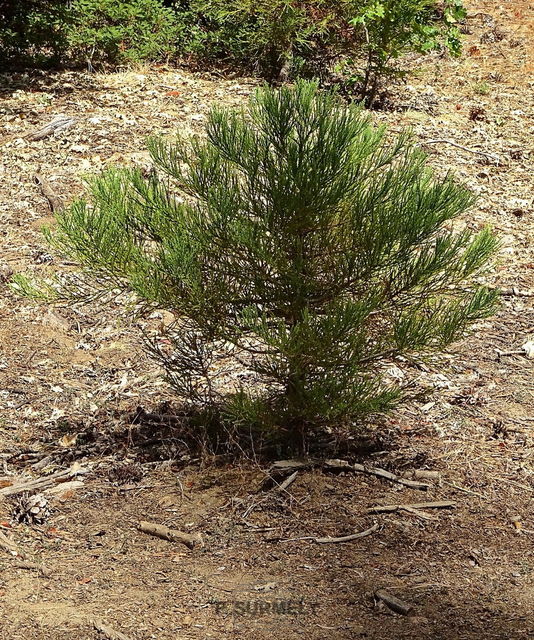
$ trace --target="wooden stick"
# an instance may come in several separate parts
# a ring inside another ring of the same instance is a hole
[[[414,509],[429,509],[436,508],[434,509],[452,508],[456,506],[456,501],[437,501],[435,502],[428,502],[404,504],[386,505],[379,505],[367,509],[367,513],[371,514],[393,512],[407,508]]]
[[[57,131],[67,129],[73,125],[76,121],[75,119],[69,116],[57,116],[56,118],[40,129],[25,137],[30,141],[36,141],[41,140],[51,135]]]
[[[493,154],[483,151],[463,146],[451,140],[447,139],[437,139],[433,140],[427,140],[422,143],[426,145],[435,144],[448,144],[455,147],[468,152],[485,156],[490,158],[494,160],[498,163],[500,163],[500,158]]]
[[[476,496],[483,499],[487,499],[485,498],[487,497],[480,493],[464,487],[455,484],[450,482],[445,482],[445,484],[458,490],[466,493],[472,495]]]
[[[14,556],[21,556],[22,554],[20,553],[16,544],[2,532],[0,530],[0,547],[9,553]]]
[[[314,538],[315,542],[320,544],[335,543],[339,543],[346,542],[358,539],[370,535],[378,530],[380,524],[376,523],[368,529],[361,532],[345,536],[337,537],[332,537]]]
[[[383,590],[377,590],[375,593],[375,597],[380,600],[384,602],[391,610],[402,615],[407,615],[413,610],[413,606],[403,601]]]
[[[298,470],[294,472],[283,481],[280,485],[276,487],[276,491],[281,492],[285,491],[296,479],[299,472],[298,471]]]
[[[200,534],[190,534],[166,527],[166,526],[143,521],[139,525],[139,530],[144,533],[172,542],[178,542],[185,545],[191,549],[198,545],[202,546],[203,542]]]
[[[43,196],[47,199],[51,212],[53,213],[63,208],[63,203],[61,199],[53,190],[43,177],[39,174],[35,174],[33,177],[33,181],[38,185]]]
[[[530,297],[534,297],[534,292],[526,290],[519,290],[518,288],[512,287],[514,288],[502,289],[499,292],[501,296]]]
[[[93,619],[92,623],[94,627],[98,632],[102,634],[109,640],[131,640],[130,637],[120,632],[115,630],[111,627],[104,624],[102,620],[98,619]]]
[[[426,491],[430,485],[427,483],[406,479],[383,469],[372,467],[366,467],[360,464],[354,464],[353,467],[354,471],[372,475],[412,488]]]
[[[14,564],[15,567],[17,568],[29,570],[36,570],[44,577],[50,577],[51,573],[46,567],[42,564],[26,561],[21,561]]]
[[[372,475],[412,488],[422,490],[427,490],[430,485],[422,482],[406,479],[381,468],[372,467],[368,467],[362,464],[356,463],[352,465],[345,461],[344,460],[326,460],[324,464],[325,469],[351,472],[352,471]]]
[[[326,471],[352,472],[363,473],[376,476],[411,488],[422,490],[427,490],[431,485],[427,483],[403,478],[386,470],[357,463],[351,464],[347,461],[335,459],[323,460],[311,459],[309,460],[284,460],[275,462],[270,469],[267,481],[271,482],[291,474],[298,470],[304,470],[316,467],[321,467]],[[267,487],[264,481],[262,488]]]
[[[48,489],[62,482],[66,482],[77,476],[88,472],[89,471],[80,469],[79,465],[75,463],[70,469],[58,472],[54,474],[31,480],[20,480],[12,485],[6,487],[0,488],[0,496],[10,496],[25,492],[32,492],[38,490]]]
[[[433,520],[436,518],[435,517],[415,508],[408,506],[404,506],[401,510],[411,514],[424,520]]]

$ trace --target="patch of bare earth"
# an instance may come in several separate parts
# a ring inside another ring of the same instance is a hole
[[[458,60],[422,60],[419,75],[395,97],[397,109],[372,116],[395,130],[410,125],[439,171],[452,170],[480,195],[479,205],[462,222],[472,230],[490,223],[503,240],[498,262],[486,280],[506,290],[499,315],[479,325],[472,336],[456,347],[441,367],[393,373],[411,376],[434,394],[392,416],[383,428],[394,445],[371,455],[372,464],[401,474],[417,468],[438,471],[440,479],[424,492],[364,474],[333,474],[317,470],[301,472],[286,492],[256,492],[267,468],[252,461],[234,468],[221,457],[206,465],[191,459],[176,423],[148,431],[131,419],[139,405],[149,411],[172,396],[140,348],[139,327],[124,318],[120,307],[49,310],[21,300],[0,283],[0,491],[22,473],[35,477],[63,469],[75,461],[90,472],[80,478],[84,485],[50,498],[52,512],[43,524],[13,523],[16,499],[0,498],[0,532],[14,542],[26,561],[45,565],[46,572],[20,566],[21,559],[0,546],[0,639],[83,639],[99,637],[91,622],[96,617],[133,639],[276,638],[528,638],[534,635],[533,368],[520,347],[534,336],[534,286],[534,213],[532,189],[533,90],[532,59],[534,12],[531,2],[471,2],[464,56]],[[206,111],[215,102],[242,105],[255,82],[192,75],[178,70],[155,69],[104,76],[69,73],[2,77],[0,91],[0,197],[1,273],[69,268],[50,255],[38,229],[51,220],[48,206],[32,177],[38,172],[65,202],[83,191],[80,177],[114,163],[148,165],[144,142],[146,135],[201,130]],[[203,535],[204,546],[193,549],[143,534],[136,529],[142,519]],[[374,505],[425,502],[454,499],[454,509],[366,513]],[[59,114],[76,118],[73,127],[38,142],[25,138]],[[410,616],[398,615],[373,598],[381,587],[413,606]],[[380,527],[369,536],[350,542],[318,544],[313,537],[352,534],[376,524]]]

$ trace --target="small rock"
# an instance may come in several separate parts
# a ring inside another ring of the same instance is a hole
[[[429,619],[425,617],[421,616],[411,616],[407,618],[409,619],[412,624],[420,624],[425,625],[430,623]]]
[[[58,314],[51,310],[48,310],[42,321],[43,324],[49,326],[60,329],[63,331],[67,331],[70,329],[70,325],[69,321]]]
[[[0,282],[7,282],[13,274],[14,272],[10,265],[4,262],[0,262]]]

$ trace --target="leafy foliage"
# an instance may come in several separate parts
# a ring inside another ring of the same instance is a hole
[[[10,1],[0,14],[4,21],[4,27],[0,29],[0,47],[5,63],[22,62],[37,64],[44,62],[55,64],[91,61],[108,63],[114,65],[145,60],[163,59],[175,53],[181,32],[173,9],[164,6],[161,0],[73,0],[69,2],[62,0],[30,0],[21,4]]]
[[[455,56],[461,51],[457,22],[466,16],[460,0],[316,0],[306,3],[289,0],[192,0],[176,6],[180,15],[187,15],[196,25],[184,42],[185,48],[202,60],[220,59],[259,71],[270,79],[286,75],[327,75],[334,63],[343,74],[347,86],[351,86],[371,107],[382,84],[387,80],[402,75],[397,60],[408,52],[426,52],[443,47]]]
[[[277,78],[282,71],[291,69],[294,73],[314,60],[324,56],[338,55],[342,48],[346,48],[352,32],[348,21],[352,14],[354,0],[320,0],[304,3],[293,0],[234,0],[230,2],[223,0],[193,0],[182,4],[195,14],[197,27],[188,46],[192,53],[202,59],[219,59],[258,71],[267,77]]]
[[[72,7],[72,17],[73,25],[69,32],[69,44],[79,57],[116,64],[127,62],[137,62],[145,60],[162,60],[174,54],[180,31],[172,9],[164,7],[161,0],[74,0]]]
[[[63,0],[27,0],[23,2],[12,0],[5,0],[0,5],[0,70],[4,67],[8,68],[13,62],[34,63],[43,63],[58,64],[67,45],[67,32],[69,21],[69,9],[67,3]]]
[[[54,63],[106,63],[111,65],[181,56],[202,65],[222,64],[257,73],[271,80],[308,76],[329,77],[334,67],[342,71],[343,83],[372,106],[381,86],[387,80],[401,75],[398,59],[409,51],[425,52],[442,46],[454,54],[459,53],[459,33],[455,23],[466,15],[460,0],[315,0],[303,3],[298,0],[155,0],[50,0],[30,0],[24,4],[8,0],[4,15],[4,27],[0,32],[0,50],[4,51],[6,61],[19,57],[48,59]]]
[[[448,176],[436,178],[425,164],[425,155],[415,147],[407,133],[389,141],[383,128],[374,128],[358,108],[340,103],[335,95],[318,93],[317,84],[300,82],[293,88],[258,90],[246,113],[215,108],[209,118],[205,137],[171,141],[152,139],[149,146],[156,169],[147,179],[137,170],[112,170],[90,181],[91,201],[79,200],[60,215],[52,242],[61,253],[83,265],[86,279],[62,287],[58,295],[101,295],[106,292],[134,292],[144,313],[161,308],[173,311],[179,319],[164,340],[150,339],[150,349],[163,365],[175,390],[192,402],[221,406],[234,421],[291,428],[300,442],[312,425],[346,423],[370,413],[390,409],[402,396],[402,390],[383,381],[383,366],[401,356],[416,360],[457,340],[472,322],[493,312],[497,294],[472,282],[496,248],[496,238],[486,229],[476,234],[452,229],[451,222],[474,202],[471,193]],[[238,363],[252,376],[253,384],[237,384],[231,394],[216,385],[222,363]],[[19,277],[18,288],[31,293],[30,283]]]
[[[381,83],[386,79],[404,74],[398,66],[397,60],[407,52],[425,53],[429,51],[444,47],[453,55],[460,54],[460,42],[457,22],[465,17],[465,11],[460,0],[445,0],[443,7],[435,0],[365,0],[350,23],[361,32],[365,62],[363,66],[363,76],[357,76],[357,81],[360,85],[360,91],[368,106],[373,106]],[[345,62],[349,69],[355,66],[350,60]]]

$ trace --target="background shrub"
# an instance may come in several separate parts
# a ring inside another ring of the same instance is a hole
[[[411,51],[422,53],[442,47],[455,55],[459,52],[459,32],[455,24],[466,15],[460,0],[318,0],[304,3],[296,0],[190,0],[176,5],[179,15],[185,16],[195,25],[184,40],[183,47],[202,62],[221,61],[255,71],[271,79],[307,75],[328,78],[335,67],[342,72],[343,81],[372,107],[383,81],[402,76],[397,59]]]
[[[192,0],[187,3],[181,3],[182,8],[187,4],[187,10],[193,12],[197,28],[186,47],[201,60],[219,60],[251,70],[271,78],[277,78],[281,74],[295,73],[321,59],[338,55],[352,43],[354,31],[348,21],[353,15],[354,0],[320,0],[304,3],[293,0],[234,0],[230,2],[223,0]]]
[[[103,62],[115,65],[124,63],[166,59],[176,55],[177,47],[181,31],[172,8],[164,7],[162,0],[74,0],[71,8],[70,23],[67,33],[68,43],[76,57],[94,62]]]
[[[146,60],[187,59],[202,67],[222,64],[244,72],[253,72],[271,80],[282,80],[305,76],[332,80],[336,72],[345,86],[372,107],[385,82],[402,75],[397,59],[411,51],[424,52],[443,47],[454,53],[459,52],[459,34],[455,23],[465,15],[460,0],[313,0],[307,3],[296,0],[153,0],[30,0],[24,4],[7,0],[3,27],[0,31],[0,46],[5,62],[31,60],[35,63],[99,63],[113,66]]]
[[[8,69],[15,64],[58,65],[61,61],[62,57],[68,46],[68,34],[71,15],[68,2],[61,0],[4,0],[0,5],[0,69]]]
[[[344,62],[350,73],[359,68],[363,71],[354,78],[359,86],[359,91],[369,107],[373,105],[381,84],[387,79],[398,77],[406,73],[398,65],[398,59],[404,54],[410,52],[424,53],[443,47],[455,56],[461,52],[457,22],[466,16],[460,0],[446,0],[442,3],[431,0],[368,0],[360,3],[356,13],[351,22],[360,33],[361,51],[364,55],[359,64],[349,56]]]
[[[0,64],[8,68],[14,64],[48,65],[98,63],[115,65],[146,60],[162,60],[176,55],[183,29],[178,23],[173,9],[164,6],[162,0],[31,0],[23,2],[8,1],[6,6],[0,9],[0,15],[3,19],[0,28]]]

